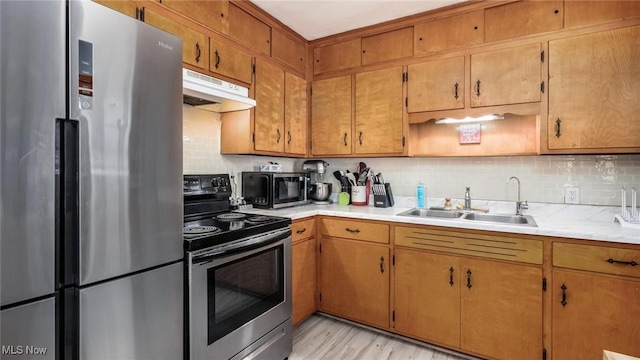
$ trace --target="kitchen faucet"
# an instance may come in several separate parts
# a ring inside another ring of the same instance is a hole
[[[464,196],[465,206],[465,210],[471,210],[471,204],[470,191],[470,187],[466,187],[465,195]]]
[[[518,195],[516,205],[516,213],[517,217],[522,215],[522,210],[524,209],[528,209],[528,205],[526,201],[523,204],[520,199],[520,181],[517,177],[513,176],[507,181],[507,185],[513,179],[517,180],[518,188]]]

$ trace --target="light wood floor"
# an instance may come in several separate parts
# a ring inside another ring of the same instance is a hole
[[[315,314],[294,329],[293,351],[288,360],[377,360],[388,359],[407,360],[411,359],[424,360],[452,360],[475,359],[470,357],[456,356],[441,352],[406,341],[321,315]]]

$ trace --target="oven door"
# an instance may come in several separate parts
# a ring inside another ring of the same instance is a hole
[[[189,255],[190,268],[189,279],[189,338],[191,359],[229,359],[241,354],[248,355],[255,351],[277,356],[283,359],[289,355],[292,346],[291,321],[291,229],[285,228],[254,237],[236,241],[234,245],[206,249]]]
[[[307,203],[307,197],[308,191],[307,182],[307,178],[308,177],[296,174],[274,174],[273,178],[272,207],[275,208],[279,208],[304,204]]]

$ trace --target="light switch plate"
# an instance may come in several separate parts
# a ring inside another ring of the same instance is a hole
[[[579,194],[579,188],[577,187],[565,187],[565,191],[564,202],[566,204],[578,204],[580,203]]]

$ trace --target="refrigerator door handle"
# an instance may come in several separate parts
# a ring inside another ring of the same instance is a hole
[[[79,148],[79,121],[64,119],[56,119],[56,210],[57,214],[56,219],[56,253],[58,267],[56,271],[57,284],[61,288],[73,285],[78,285],[78,268],[79,220]]]

